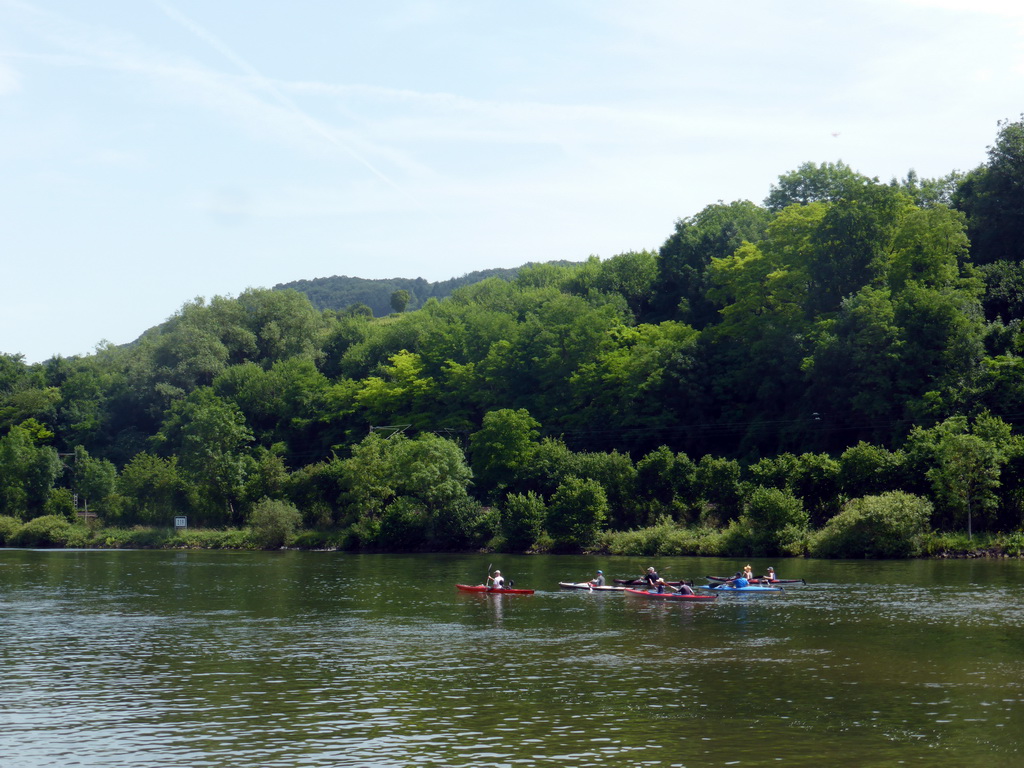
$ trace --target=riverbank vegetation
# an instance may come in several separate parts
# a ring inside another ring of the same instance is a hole
[[[763,202],[716,203],[677,223],[659,250],[519,268],[512,278],[467,283],[410,311],[408,290],[395,291],[389,316],[375,318],[364,303],[319,310],[299,291],[248,289],[236,298],[197,299],[129,346],[102,345],[91,355],[28,364],[17,354],[0,355],[0,542],[9,546],[164,546],[337,548],[354,551],[474,550],[845,557],[944,556],[971,552],[1019,555],[1024,517],[1024,219],[1024,121],[1001,123],[985,164],[965,174],[880,182],[839,163],[807,164],[780,177]],[[174,518],[188,517],[188,530],[174,533]]]

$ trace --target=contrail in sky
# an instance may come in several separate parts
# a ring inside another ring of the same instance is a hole
[[[288,110],[314,132],[335,146],[346,152],[380,179],[401,193],[408,194],[405,190],[350,146],[338,139],[336,135],[319,121],[307,114],[269,80],[218,38],[207,30],[169,5],[159,0],[155,0],[155,4],[170,18],[184,27],[216,50],[241,70],[260,82],[267,89],[277,102]]]

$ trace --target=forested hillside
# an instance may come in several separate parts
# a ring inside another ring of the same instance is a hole
[[[578,264],[532,264],[507,279],[468,280],[443,299],[416,292],[417,310],[359,312],[356,285],[330,309],[319,309],[298,290],[258,290],[191,303],[133,345],[29,366],[17,355],[0,356],[0,540],[20,544],[77,520],[86,506],[106,528],[169,527],[176,514],[202,526],[262,531],[264,545],[288,542],[296,525],[305,531],[299,544],[387,550],[495,547],[506,550],[849,555],[916,555],[933,532],[1014,535],[1024,545],[1024,406],[1024,122],[1003,122],[984,166],[938,179],[871,180],[842,163],[807,164],[781,176],[762,202],[718,202],[677,221],[658,252],[636,251]],[[419,281],[395,282],[384,291],[421,290]]]
[[[380,317],[391,313],[417,309],[431,298],[440,299],[446,298],[457,288],[473,284],[492,277],[514,280],[520,268],[504,269],[496,268],[472,272],[465,275],[438,282],[429,282],[422,278],[367,279],[355,277],[337,276],[295,281],[274,286],[274,290],[296,290],[305,294],[317,310],[332,310],[342,314],[364,314]],[[563,266],[570,266],[572,262],[555,262]]]

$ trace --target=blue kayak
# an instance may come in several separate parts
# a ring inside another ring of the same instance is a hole
[[[745,587],[734,587],[728,584],[720,584],[711,586],[701,586],[700,589],[728,592],[765,592],[784,591],[781,587],[754,585],[749,585]]]

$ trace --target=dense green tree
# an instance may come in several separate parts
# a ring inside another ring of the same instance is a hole
[[[25,363],[24,354],[12,354],[0,352],[0,397],[26,385],[33,374],[32,369]]]
[[[550,500],[548,507],[546,527],[557,549],[567,551],[578,551],[585,550],[594,543],[606,520],[608,508],[607,499],[603,488],[597,481],[568,477],[559,486]]]
[[[393,311],[397,313],[401,313],[405,311],[410,301],[410,295],[408,291],[404,289],[400,289],[391,293],[390,300],[390,305]]]
[[[245,480],[242,497],[245,504],[250,510],[262,499],[284,500],[288,498],[291,480],[283,455],[284,445],[277,444],[270,449],[258,447],[253,452],[254,463]],[[321,525],[321,520],[315,522]]]
[[[341,495],[356,525],[365,520],[375,520],[374,539],[379,536],[385,517],[389,522],[383,529],[386,535],[408,534],[410,526],[423,532],[420,545],[440,549],[464,547],[476,534],[479,511],[467,492],[473,475],[460,448],[450,440],[428,433],[410,439],[399,432],[386,438],[374,432],[353,448],[351,457],[343,461],[345,491]],[[395,502],[400,504],[389,516],[388,510]]]
[[[607,503],[606,522],[615,529],[625,529],[643,524],[642,518],[646,516],[646,510],[636,503],[636,469],[630,455],[615,451],[609,452],[584,452],[576,455],[573,470],[579,478],[593,480],[599,483],[604,491]]]
[[[25,519],[42,513],[55,482],[65,468],[52,447],[41,443],[31,426],[15,425],[9,428],[4,436],[0,438],[0,514]]]
[[[470,437],[470,455],[480,491],[486,496],[500,494],[503,489],[514,488],[523,476],[524,469],[531,463],[538,444],[540,425],[525,409],[501,409],[485,414],[481,428]]]
[[[801,541],[807,529],[809,518],[801,500],[786,490],[757,486],[752,490],[738,524],[746,530],[746,536],[752,555],[761,556],[794,555],[800,554]]]
[[[841,494],[847,498],[875,495],[899,489],[902,480],[904,459],[901,451],[890,451],[882,447],[861,441],[845,450],[839,458],[839,472],[838,481]]]
[[[1001,464],[1006,460],[994,445],[973,434],[946,435],[938,444],[937,465],[927,472],[940,504],[951,513],[965,521],[969,538],[972,537],[975,517],[995,509],[997,502],[996,492],[1000,484],[999,479]]]
[[[659,263],[657,254],[646,251],[623,253],[612,257],[601,264],[595,287],[605,293],[623,296],[634,318],[640,321],[646,320],[650,317],[651,305],[656,295]]]
[[[527,551],[533,546],[541,535],[546,518],[546,507],[542,498],[531,490],[524,494],[513,493],[508,495],[501,504],[500,513],[500,529],[506,551]]]
[[[0,395],[0,430],[8,430],[11,426],[23,423],[26,419],[34,419],[47,423],[54,423],[58,406],[62,399],[61,390],[56,387],[48,387],[38,388],[34,387],[15,390],[5,395]]]
[[[680,474],[677,467],[677,457],[668,446],[662,445],[643,456],[636,463],[636,478],[635,482],[638,516],[638,525],[648,525],[663,516],[677,517],[680,511]],[[690,461],[691,477],[696,472]]]
[[[214,380],[213,389],[217,395],[238,405],[253,431],[255,440],[265,446],[283,442],[293,452],[316,455],[317,451],[326,452],[328,439],[323,419],[330,382],[309,358],[295,357],[275,362],[267,369],[253,363],[246,363],[228,368]]]
[[[894,241],[902,215],[912,205],[905,195],[887,186],[871,184],[860,189],[855,197],[845,197],[829,205],[819,226],[812,233],[806,269],[809,280],[808,307],[815,314],[836,312],[844,298],[855,293],[865,286],[880,284],[886,273],[894,246]]]
[[[577,470],[577,456],[560,438],[544,437],[536,446],[532,454],[530,462],[521,470],[521,479],[515,487],[519,492],[534,491],[548,500],[567,477],[576,476]]]
[[[43,510],[44,515],[61,517],[70,522],[78,522],[78,514],[75,505],[74,495],[68,488],[52,488]]]
[[[877,182],[855,171],[841,161],[835,163],[825,162],[817,165],[811,162],[804,163],[797,169],[780,176],[777,184],[773,184],[764,204],[769,210],[778,211],[791,205],[806,205],[817,202],[834,202],[853,197],[866,186]]]
[[[416,429],[436,429],[447,425],[440,423],[438,410],[441,393],[435,379],[427,374],[421,357],[416,354],[403,350],[391,357],[379,376],[371,376],[363,380],[360,390],[355,395],[355,401],[369,425],[386,425],[407,424]]]
[[[943,417],[959,412],[972,402],[981,383],[984,348],[984,326],[977,294],[971,289],[931,289],[914,283],[904,290],[895,304],[895,322],[902,327],[905,347],[901,354],[900,385],[903,391],[908,393],[908,413],[919,421]]]
[[[1000,418],[982,413],[972,422],[963,416],[952,417],[926,429],[916,426],[908,436],[905,449],[909,463],[917,473],[921,492],[933,492],[936,503],[934,524],[943,527],[963,525],[969,532],[988,525],[998,505],[997,491],[1001,483],[1001,471],[1010,457],[1018,451],[1019,439],[1012,435],[1010,426]]]
[[[658,319],[679,319],[699,329],[717,321],[717,307],[707,294],[710,285],[708,272],[712,259],[730,256],[745,240],[755,244],[761,239],[770,218],[768,211],[748,201],[736,201],[728,204],[720,203],[708,206],[695,216],[677,220],[674,232],[660,248],[658,256],[659,272],[653,304]]]
[[[117,477],[117,471],[115,465],[107,459],[93,458],[83,446],[76,446],[74,453],[72,467],[72,488],[79,498],[79,504],[87,508],[91,505],[94,511],[114,494]]]
[[[157,442],[165,452],[179,456],[181,468],[197,490],[200,510],[208,521],[218,524],[243,522],[243,509],[239,506],[246,478],[253,468],[254,461],[249,451],[253,436],[240,409],[234,404],[218,397],[211,388],[202,388],[172,406],[157,437]]]
[[[109,510],[105,511],[104,520],[113,523],[171,526],[176,515],[186,515],[190,510],[186,483],[178,469],[177,457],[164,458],[145,452],[136,455],[121,471],[117,478],[116,489],[122,503],[116,516],[111,515]]]
[[[929,208],[940,206],[952,207],[955,194],[964,177],[962,173],[954,171],[942,177],[929,179],[921,179],[912,168],[903,180],[893,179],[889,186],[897,187],[911,198],[918,207]]]
[[[978,272],[985,286],[985,290],[982,299],[985,318],[990,321],[1000,320],[1007,323],[1024,319],[1024,262],[1016,262],[1004,260],[999,260],[978,267]]]
[[[1024,238],[1020,237],[1024,229],[1024,115],[1016,121],[1003,120],[999,122],[996,140],[989,148],[986,163],[965,175],[953,197],[953,204],[967,215],[969,236],[972,244],[972,258],[975,264],[984,265],[999,261],[1024,262]]]
[[[738,516],[742,510],[743,492],[741,481],[741,468],[737,461],[709,455],[704,455],[698,463],[696,470],[696,482],[700,496],[705,505],[704,517],[712,519],[723,525]]]
[[[600,447],[620,445],[633,449],[651,449],[650,444],[661,434],[689,421],[697,421],[705,400],[701,397],[702,387],[697,360],[698,333],[686,325],[672,320],[655,325],[622,326],[609,331],[606,345],[588,362],[582,363],[570,379],[570,389],[575,407],[566,421],[572,429],[591,433],[594,443]]]
[[[288,475],[286,488],[287,497],[303,512],[307,526],[318,528],[329,528],[336,524],[351,525],[357,520],[361,510],[355,507],[346,508],[343,502],[343,497],[347,492],[347,473],[345,460],[335,455],[325,460],[300,466]]]

